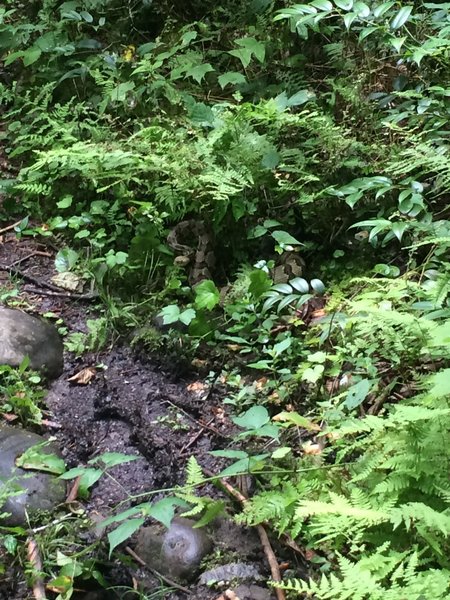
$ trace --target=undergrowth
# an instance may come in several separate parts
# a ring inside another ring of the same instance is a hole
[[[61,273],[73,273],[83,285],[97,286],[107,316],[91,324],[89,337],[68,338],[69,347],[76,352],[105,343],[111,327],[140,327],[140,336],[153,349],[186,347],[187,355],[212,356],[221,364],[236,425],[242,429],[233,449],[218,450],[220,456],[234,460],[224,475],[250,470],[258,476],[258,491],[235,518],[247,524],[269,523],[276,534],[286,533],[308,551],[313,567],[307,582],[298,574],[277,584],[294,597],[412,600],[449,598],[449,433],[450,251],[448,142],[450,3],[316,0],[301,4],[271,1],[135,4],[89,0],[22,5],[6,0],[0,11],[0,99],[5,127],[2,138],[16,176],[2,180],[2,220],[23,219],[16,227],[17,236],[38,236],[60,245],[55,267]],[[180,261],[166,237],[183,220],[202,221],[216,259],[209,278],[192,284],[189,261]],[[187,487],[177,491],[176,502],[207,523],[224,507],[194,492],[204,481],[200,460],[189,462]],[[24,421],[40,421],[37,400],[24,404],[14,376],[8,370],[2,392]],[[112,550],[156,511],[147,504],[110,522],[121,523],[110,541]],[[254,446],[242,450],[242,440],[250,438]]]

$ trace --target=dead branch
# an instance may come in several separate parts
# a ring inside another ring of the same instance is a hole
[[[277,559],[271,545],[266,531],[263,525],[259,523],[256,527],[261,543],[264,552],[269,565],[273,581],[277,582],[281,582],[282,579]],[[229,482],[222,478],[217,479],[228,493],[237,500],[244,506],[249,500],[239,491],[232,486]],[[285,600],[285,591],[279,588],[275,588],[277,600]],[[207,469],[202,469],[208,477],[214,477],[214,474]]]
[[[38,546],[34,539],[30,537],[27,541],[27,558],[31,565],[34,572],[32,577],[33,595],[36,600],[46,600],[45,588],[41,574],[42,570],[42,562]]]

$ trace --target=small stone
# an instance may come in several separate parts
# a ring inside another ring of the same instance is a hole
[[[195,521],[183,518],[175,518],[167,531],[163,534],[153,527],[142,528],[138,535],[137,550],[138,555],[151,567],[162,574],[180,581],[189,581],[194,579],[202,560],[212,550],[212,542],[208,535],[200,528],[194,528]]]
[[[21,311],[0,307],[0,329],[2,333],[0,341],[0,365],[8,365],[14,367],[18,367],[27,355],[30,360],[30,367],[35,370],[40,371],[50,378],[57,378],[63,371],[63,345],[56,328],[42,320]]]
[[[236,581],[255,581],[264,579],[256,566],[252,564],[242,563],[230,563],[225,565],[221,565],[207,571],[203,572],[200,578],[200,584],[209,586],[217,583],[221,581],[227,582]]]
[[[26,470],[16,467],[16,460],[29,448],[46,441],[43,437],[27,431],[4,425],[0,425],[0,497],[9,489],[22,489],[23,493],[9,497],[0,508],[0,513],[7,513],[11,515],[0,519],[2,525],[25,525],[27,521],[26,516],[41,511],[51,511],[65,499],[65,485],[63,481],[48,473]],[[48,454],[57,453],[56,449],[50,445],[42,447],[42,452]]]
[[[272,600],[274,596],[269,589],[255,585],[241,585],[234,590],[235,594],[239,597],[240,600]]]

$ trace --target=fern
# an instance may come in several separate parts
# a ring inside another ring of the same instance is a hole
[[[406,554],[386,555],[387,550],[384,548],[375,553],[366,554],[363,558],[356,562],[342,556],[338,556],[338,562],[340,575],[322,575],[319,582],[312,581],[293,580],[276,586],[282,589],[304,594],[311,595],[318,600],[384,600],[426,600],[431,599],[446,600],[450,592],[450,571],[444,569],[439,571],[434,569],[421,570],[421,561],[416,549]]]

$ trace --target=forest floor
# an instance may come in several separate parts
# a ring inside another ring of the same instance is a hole
[[[119,504],[122,511],[137,501],[144,501],[146,491],[162,490],[154,499],[164,498],[164,491],[184,484],[187,459],[194,454],[200,465],[217,474],[224,466],[222,459],[211,456],[210,450],[226,448],[236,430],[223,403],[225,388],[220,381],[203,380],[190,366],[180,360],[179,364],[149,357],[142,349],[132,348],[117,340],[115,344],[97,353],[83,353],[80,357],[66,351],[64,373],[50,384],[43,408],[45,425],[35,426],[36,433],[54,437],[69,468],[86,465],[88,461],[105,452],[117,452],[140,457],[132,462],[116,466],[96,484],[85,506],[87,514],[96,518],[107,517]],[[15,234],[8,230],[0,238],[0,287],[4,292],[17,293],[7,304],[38,314],[50,314],[70,332],[86,332],[86,319],[98,317],[89,300],[77,300],[63,290],[55,291],[53,284],[55,250],[30,238],[17,239]],[[224,555],[228,552],[237,553],[241,562],[258,563],[266,579],[269,575],[256,532],[239,527],[226,519],[215,528],[215,550]],[[0,580],[0,599],[30,598],[18,564],[13,566]],[[112,576],[112,585],[140,585],[140,578],[146,589],[160,585],[157,579],[131,563],[128,569],[119,568]],[[220,592],[193,586],[190,598],[217,598]],[[160,597],[180,600],[188,596],[178,589]],[[210,484],[201,491],[216,497],[220,492]]]

